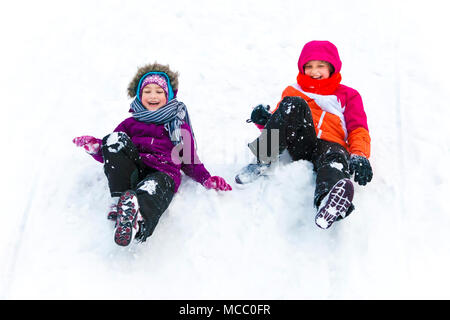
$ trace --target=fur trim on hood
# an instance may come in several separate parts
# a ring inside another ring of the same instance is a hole
[[[148,64],[138,68],[137,72],[134,77],[130,83],[128,87],[128,97],[132,98],[136,97],[136,93],[138,89],[139,82],[143,76],[147,73],[154,71],[162,72],[166,73],[169,78],[175,97],[178,90],[178,76],[179,76],[178,72],[171,71],[168,65],[161,65],[156,62],[152,64]]]

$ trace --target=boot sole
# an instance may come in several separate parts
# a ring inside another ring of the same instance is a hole
[[[338,217],[347,212],[352,203],[354,190],[353,185],[349,179],[342,179],[337,182],[332,188],[329,193],[329,194],[325,200],[325,204],[320,208],[316,216],[315,221],[317,226],[323,229],[327,229],[335,222]]]
[[[118,207],[116,224],[114,232],[114,240],[117,245],[122,246],[128,246],[134,238],[138,227],[138,223],[139,207],[137,204],[137,197],[134,191],[129,190],[123,193],[120,198],[118,202],[117,209]]]

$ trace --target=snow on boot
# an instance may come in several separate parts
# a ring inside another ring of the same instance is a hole
[[[135,234],[138,232],[139,226],[139,222],[144,221],[140,213],[137,197],[135,192],[131,190],[123,192],[121,196],[117,205],[117,217],[116,224],[114,232],[114,240],[118,245],[123,246],[128,246],[134,238]]]
[[[118,202],[119,197],[113,197],[111,201],[113,202],[110,204],[110,208],[108,213],[107,215],[107,219],[112,221],[116,221],[117,220]]]
[[[256,163],[254,164],[250,164],[243,168],[241,170],[236,176],[235,179],[236,183],[241,184],[246,184],[252,182],[262,176],[263,176],[266,171],[270,168],[270,164]]]
[[[118,212],[117,206],[118,205],[114,204],[110,206],[110,209],[107,215],[107,219],[112,221],[116,221],[117,219],[117,210]]]
[[[355,207],[353,203],[352,203],[349,208],[345,214],[341,214],[341,215],[337,217],[336,221],[339,221],[343,219],[348,217],[355,209]]]
[[[354,188],[352,182],[348,179],[345,178],[338,181],[331,189],[327,195],[322,201],[317,214],[315,220],[316,225],[323,229],[328,229],[336,220],[340,216],[346,217],[345,216],[349,208],[351,207],[354,193]]]
[[[139,230],[136,234],[134,239],[138,242],[141,242],[139,243],[145,242],[147,238],[151,235],[150,232],[147,227],[143,220],[138,222],[139,226]]]

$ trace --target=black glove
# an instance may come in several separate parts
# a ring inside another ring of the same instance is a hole
[[[369,161],[366,157],[357,155],[351,155],[349,163],[349,168],[350,174],[356,173],[355,174],[354,179],[357,183],[361,185],[365,185],[372,180],[373,172]]]
[[[270,110],[270,106],[261,104],[257,106],[253,109],[250,119],[246,121],[248,122],[252,122],[259,125],[264,125],[268,122],[269,118],[273,115],[268,111]]]

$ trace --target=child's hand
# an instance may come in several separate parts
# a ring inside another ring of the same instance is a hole
[[[230,185],[221,177],[217,176],[212,176],[206,180],[203,184],[206,188],[210,189],[214,189],[220,191],[231,191],[232,189]]]
[[[253,109],[250,120],[247,122],[252,122],[258,125],[266,125],[269,119],[272,115],[269,110],[270,110],[270,106],[266,105],[260,104]]]
[[[356,155],[352,154],[350,159],[349,166],[350,174],[356,173],[355,174],[354,179],[357,183],[361,185],[365,185],[372,180],[373,173],[372,170],[369,160],[363,156]]]
[[[101,142],[101,140],[91,136],[81,136],[73,139],[73,143],[77,146],[79,147],[83,147],[87,153],[92,154],[97,154],[100,148]]]

